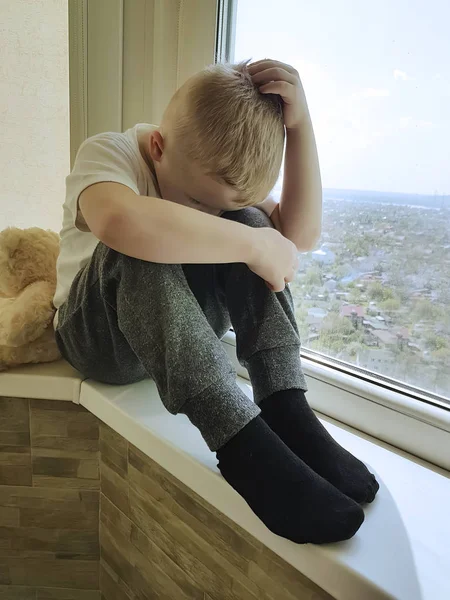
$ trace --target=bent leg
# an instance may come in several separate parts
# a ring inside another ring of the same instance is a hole
[[[223,266],[223,283],[232,324],[236,334],[237,352],[238,360],[249,372],[254,392],[255,402],[259,404],[263,398],[280,390],[296,388],[303,390],[308,390],[301,365],[300,354],[300,340],[291,293],[288,286],[281,292],[275,293],[270,290],[262,279],[251,271],[246,264],[236,263]],[[273,227],[269,218],[259,209],[252,207],[233,212],[225,213],[223,217],[253,227]]]
[[[57,334],[61,351],[75,367],[80,369],[88,376],[110,383],[127,383],[148,377],[154,378],[162,401],[169,412],[186,414],[194,425],[198,427],[210,449],[215,451],[229,440],[260,412],[259,408],[244,394],[236,383],[236,374],[221,343],[209,323],[188,284],[181,266],[146,262],[121,254],[99,243],[89,264],[76,279],[68,303],[62,307]]]

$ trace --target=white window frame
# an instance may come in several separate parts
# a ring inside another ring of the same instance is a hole
[[[319,365],[302,355],[302,364],[308,386],[307,398],[313,409],[346,425],[438,466],[450,471],[450,410],[430,404],[397,391],[382,387],[374,382],[369,382],[347,372],[339,371],[333,367],[325,364]],[[236,354],[236,336],[230,330],[223,339],[224,346],[239,376],[250,380],[247,370],[239,364]]]
[[[172,94],[188,77],[216,59],[233,61],[233,43],[236,0],[70,0],[69,9],[71,164],[81,141],[100,131],[122,131],[137,122],[159,122],[165,105]],[[339,368],[331,361],[312,361],[306,352],[302,359],[309,386],[308,400],[314,408],[323,414],[450,471],[450,441],[450,406],[440,406],[388,386],[375,379],[370,381],[355,370]],[[238,373],[248,379],[248,373],[237,363],[235,335],[231,332],[222,340]]]

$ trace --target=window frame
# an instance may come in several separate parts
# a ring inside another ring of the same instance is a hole
[[[433,405],[381,386],[374,382],[364,380],[348,371],[338,371],[335,367],[314,362],[301,352],[302,364],[308,386],[307,398],[313,409],[345,425],[358,430],[379,440],[450,471],[450,452],[444,453],[443,448],[450,448],[450,409]],[[222,340],[226,351],[238,375],[250,381],[248,371],[239,364],[236,353],[236,338],[234,332],[229,331]]]

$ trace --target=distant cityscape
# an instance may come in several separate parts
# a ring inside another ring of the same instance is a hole
[[[291,287],[296,307],[296,315],[304,346],[380,374],[439,395],[450,400],[450,196],[427,196],[366,191],[325,189],[324,194],[323,234],[317,250],[301,256],[299,272]]]

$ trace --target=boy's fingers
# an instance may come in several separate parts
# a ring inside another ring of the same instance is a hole
[[[296,77],[284,69],[280,67],[272,67],[258,72],[252,75],[252,80],[255,85],[259,85],[268,83],[272,81],[283,81],[296,85],[298,81]]]
[[[283,100],[288,103],[291,101],[293,96],[292,91],[293,85],[284,81],[274,81],[261,86],[258,88],[261,93],[268,94],[276,94],[280,95]]]
[[[262,59],[264,60],[257,61],[248,65],[247,69],[250,74],[251,75],[265,69],[273,67],[278,67],[283,69],[287,71],[293,75],[298,76],[298,72],[295,68],[288,64],[279,61],[268,59]]]

